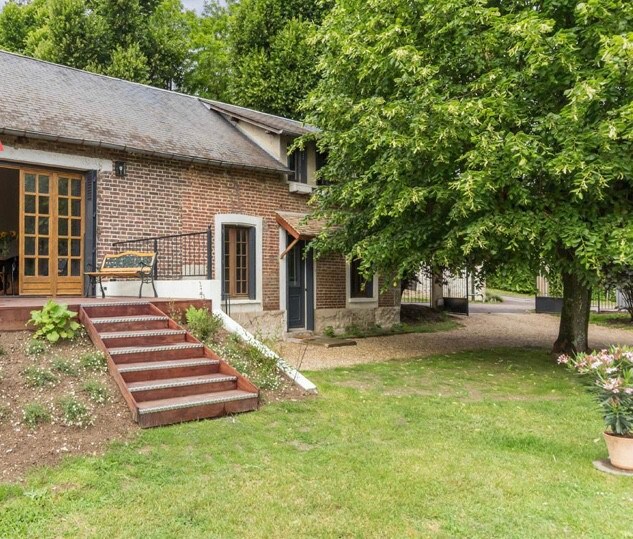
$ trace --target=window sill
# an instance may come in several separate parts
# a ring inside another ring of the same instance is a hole
[[[288,188],[290,193],[307,194],[311,194],[314,188],[312,185],[304,183],[298,182],[288,181]]]
[[[377,299],[375,298],[349,298],[348,301],[350,303],[377,303]]]
[[[261,300],[256,299],[234,298],[228,298],[229,303],[232,305],[246,305],[261,304]],[[222,302],[223,304],[225,300],[223,298]]]

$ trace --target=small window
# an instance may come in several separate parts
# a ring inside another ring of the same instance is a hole
[[[350,298],[374,298],[374,277],[368,280],[364,278],[360,271],[360,260],[356,259],[352,261],[350,268]]]
[[[307,152],[305,149],[301,150],[298,149],[288,155],[288,168],[294,172],[294,176],[293,181],[303,183],[307,183],[308,179],[307,160]]]
[[[327,164],[327,154],[321,152],[317,150],[316,153],[316,170],[317,172]],[[317,181],[317,185],[321,186],[322,185],[328,185],[330,183],[320,177]]]
[[[254,256],[252,247],[254,232],[253,227],[224,226],[223,263],[223,277],[224,293],[235,298],[248,298],[253,296],[254,288],[254,274],[253,270]]]

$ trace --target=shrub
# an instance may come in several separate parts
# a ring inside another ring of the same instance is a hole
[[[70,376],[78,376],[78,370],[75,364],[71,361],[60,357],[55,357],[52,362],[52,369],[62,374]]]
[[[361,331],[358,325],[354,324],[349,324],[351,325],[345,326],[345,334],[348,336],[355,336],[361,334]]]
[[[215,314],[210,313],[208,309],[204,308],[196,308],[190,305],[185,314],[188,327],[195,337],[202,341],[209,339],[215,342],[218,331],[222,328],[223,324],[222,318]]]
[[[48,385],[51,386],[56,384],[58,380],[56,376],[50,370],[39,367],[32,366],[24,369],[23,374],[29,387],[43,387]]]
[[[0,345],[0,356],[2,356],[6,355],[6,351],[2,345]]]
[[[94,418],[87,406],[73,396],[66,396],[58,399],[58,406],[60,407],[62,415],[62,422],[68,426],[75,426],[84,428],[94,423]]]
[[[326,326],[323,330],[323,334],[328,337],[335,337],[336,334],[334,329],[333,326]]]
[[[83,384],[83,389],[90,399],[97,404],[103,404],[107,403],[110,399],[110,395],[107,387],[102,383],[96,380],[88,380]]]
[[[59,304],[50,299],[41,310],[37,310],[31,311],[31,317],[28,323],[34,325],[37,329],[35,334],[36,338],[45,337],[50,343],[55,343],[62,339],[73,339],[81,326],[76,320],[77,313],[69,310],[67,305]]]
[[[566,355],[559,356],[558,363],[567,365],[571,369],[584,376],[592,378],[593,387],[597,394],[597,398],[603,413],[605,423],[612,433],[623,436],[633,436],[633,348],[623,347],[613,347],[589,354],[579,354],[573,358]]]
[[[23,410],[23,422],[30,428],[35,428],[38,424],[49,423],[51,420],[51,414],[41,403],[30,403],[25,406]]]
[[[100,351],[95,350],[90,352],[84,353],[79,359],[80,366],[85,370],[101,372],[107,370],[107,361],[105,355]]]
[[[46,345],[42,342],[36,339],[31,339],[28,343],[26,347],[26,351],[27,355],[38,355],[44,353],[46,350]]]
[[[281,383],[281,378],[277,366],[276,358],[268,356],[253,346],[240,340],[236,335],[232,334],[227,343],[219,352],[233,367],[248,378],[257,386],[262,389],[275,389],[279,387]]]

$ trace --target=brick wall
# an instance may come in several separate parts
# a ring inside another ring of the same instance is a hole
[[[316,260],[316,309],[335,308],[346,308],[346,269],[344,257],[335,255],[327,255]]]
[[[58,152],[126,162],[126,177],[118,178],[112,173],[100,172],[97,179],[97,257],[100,261],[104,254],[112,251],[113,242],[147,236],[202,231],[208,226],[213,227],[215,214],[232,213],[263,217],[263,308],[270,311],[286,307],[279,304],[279,231],[274,212],[278,210],[306,212],[308,196],[289,193],[287,184],[279,174],[189,164],[179,161],[51,142],[2,137],[3,143],[12,146]],[[345,308],[345,265],[343,257],[330,255],[316,261],[316,308]],[[387,296],[380,298],[380,305],[393,305],[394,299]]]

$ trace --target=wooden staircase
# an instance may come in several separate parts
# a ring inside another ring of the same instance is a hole
[[[257,409],[259,392],[255,386],[150,302],[86,304],[80,307],[79,317],[94,344],[106,354],[109,370],[140,427],[150,427],[253,410]]]

